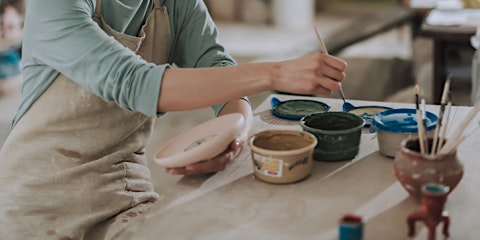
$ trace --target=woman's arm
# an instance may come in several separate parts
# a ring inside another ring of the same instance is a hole
[[[344,80],[345,76],[346,62],[333,56],[319,53],[314,53],[295,59],[272,63],[250,63],[237,66],[190,69],[167,69],[164,74],[159,96],[158,107],[158,112],[178,111],[205,107],[267,90],[275,90],[300,94],[320,94],[325,95],[340,89],[340,82]]]
[[[235,62],[219,42],[217,29],[202,0],[186,0],[181,2],[170,2],[169,9],[170,13],[174,12],[171,19],[173,39],[173,61],[180,69],[172,68],[165,71],[162,81],[157,111],[161,112],[186,110],[205,107],[250,95],[254,93],[269,90],[277,90],[289,92],[308,94],[328,94],[332,91],[340,90],[337,81],[342,81],[344,77],[345,63],[339,59],[321,54],[313,54],[297,59],[275,63],[257,63],[234,66]]]

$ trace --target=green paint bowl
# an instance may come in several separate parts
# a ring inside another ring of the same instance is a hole
[[[362,130],[365,123],[365,120],[361,117],[351,113],[345,112],[326,112],[322,113],[316,113],[303,117],[300,121],[300,125],[304,131],[311,133],[317,138],[318,142],[316,146],[315,146],[313,158],[318,161],[339,161],[353,159],[358,154]]]

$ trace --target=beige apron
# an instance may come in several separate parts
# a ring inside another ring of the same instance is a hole
[[[141,216],[158,197],[153,188],[145,155],[145,147],[153,127],[153,119],[143,114],[122,109],[113,103],[108,103],[63,75],[59,75],[52,84],[15,126],[0,152],[0,239],[129,239],[129,233],[135,230],[135,222],[141,220]],[[166,63],[169,52],[170,38],[170,29],[166,7],[160,5],[159,0],[154,0],[154,9],[137,37],[130,36],[116,32],[103,22],[100,12],[100,1],[98,0],[93,19],[110,35],[148,61],[158,64]]]

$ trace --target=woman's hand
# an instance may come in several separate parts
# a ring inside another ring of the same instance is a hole
[[[205,160],[182,167],[174,168],[165,168],[166,172],[173,175],[192,175],[205,174],[212,173],[224,170],[229,163],[238,156],[243,148],[243,143],[236,138],[229,146],[225,151],[215,157],[211,159]]]
[[[235,113],[241,113],[244,117],[245,122],[241,132],[225,151],[215,157],[182,167],[176,168],[166,168],[165,171],[170,174],[175,175],[192,175],[213,173],[224,170],[228,164],[238,156],[242,150],[252,124],[252,112],[249,103],[243,99],[234,99],[225,104],[219,114],[219,116]]]
[[[281,62],[277,65],[272,74],[272,79],[273,89],[281,91],[303,94],[314,94],[329,95],[332,91],[336,91],[340,90],[340,84],[345,78],[345,71],[347,66],[346,62],[336,57],[318,52],[298,58]]]

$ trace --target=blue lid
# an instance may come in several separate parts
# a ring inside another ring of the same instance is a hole
[[[273,97],[271,100],[272,111],[273,115],[277,116],[277,117],[290,120],[299,120],[303,117],[314,113],[329,112],[330,106],[325,103],[318,101],[306,99],[295,99],[291,100],[281,101],[277,98]]]
[[[416,117],[416,109],[399,108],[397,109],[390,109],[376,114],[373,120],[373,124],[376,128],[391,132],[406,133],[411,133],[418,132]],[[426,114],[426,121],[427,131],[433,130],[436,126],[438,118],[435,114],[427,111]]]

